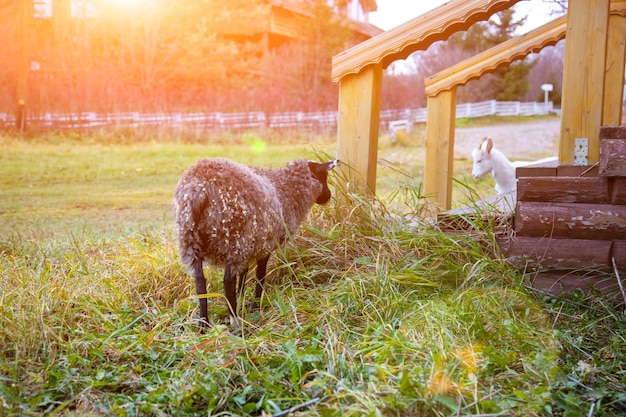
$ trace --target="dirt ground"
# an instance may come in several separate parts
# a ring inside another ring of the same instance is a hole
[[[558,155],[558,141],[560,133],[560,122],[558,118],[517,124],[507,124],[481,127],[457,128],[455,132],[455,159],[470,159],[471,150],[477,146],[483,137],[491,137],[494,142],[494,146],[502,152],[511,160],[533,160]]]
[[[560,133],[560,122],[558,118],[523,123],[464,128],[456,128],[455,135],[454,156],[455,160],[462,160],[471,161],[471,150],[477,147],[483,137],[491,137],[496,148],[501,150],[511,161],[533,161],[544,158],[558,155],[558,141]],[[423,165],[425,157],[425,148],[418,151],[408,151],[394,147],[388,147],[383,151],[379,153],[379,163],[381,167],[392,166],[409,168],[416,165]],[[413,173],[417,175],[423,175],[422,171]]]

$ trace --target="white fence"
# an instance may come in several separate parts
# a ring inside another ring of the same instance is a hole
[[[156,126],[170,128],[180,128],[185,127],[209,130],[226,130],[239,131],[266,128],[275,129],[312,130],[335,129],[337,124],[337,112],[332,110],[327,112],[291,112],[268,114],[261,112],[238,112],[226,113],[218,112],[196,113],[146,113],[134,112],[105,114],[105,113],[86,112],[66,114],[50,113],[28,117],[26,125],[32,125],[46,129],[69,129],[111,127],[125,127]],[[5,113],[0,113],[0,125],[15,125],[15,116]]]
[[[488,116],[527,116],[546,115],[552,113],[557,113],[561,111],[554,108],[552,102],[545,103],[541,102],[498,101],[494,100],[489,100],[483,102],[458,104],[456,107],[456,118],[474,118]],[[427,108],[421,108],[417,109],[391,110],[382,110],[380,118],[382,122],[388,123],[395,120],[408,120],[413,123],[424,123],[427,119]]]
[[[118,113],[105,113],[87,112],[66,114],[54,113],[28,116],[26,124],[48,129],[71,129],[84,128],[153,126],[177,128],[182,126],[208,130],[230,130],[237,131],[263,128],[320,131],[336,130],[338,114],[335,110],[322,112],[288,112],[267,114],[263,112],[240,112],[228,113],[218,112],[196,113],[142,113],[138,112]],[[487,116],[522,116],[543,115],[556,112],[551,102],[546,103],[528,102],[514,102],[490,100],[485,102],[458,104],[456,108],[456,118],[471,118]],[[427,108],[417,109],[383,110],[380,114],[381,130],[387,130],[391,121],[405,120],[411,124],[427,122]],[[15,124],[15,115],[0,112],[0,126],[11,126]]]
[[[457,118],[470,118],[490,115],[503,116],[525,116],[544,115],[555,112],[554,111],[552,102],[545,103],[533,102],[505,101],[499,101],[492,100],[484,102],[461,104],[456,107]]]

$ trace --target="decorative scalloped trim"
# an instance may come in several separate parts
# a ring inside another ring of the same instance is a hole
[[[437,41],[446,39],[454,33],[467,29],[476,22],[485,20],[497,12],[509,8],[521,0],[453,0],[403,24],[357,45],[333,57],[331,77],[333,81],[338,81],[346,75],[359,73],[365,66],[381,64],[385,66],[398,59],[404,59],[417,50],[426,49],[432,44]]]
[[[427,78],[425,84],[426,96],[435,96],[441,92],[466,84],[470,81],[479,78],[488,73],[492,73],[502,66],[507,65],[516,60],[522,59],[531,53],[537,52],[546,47],[554,45],[566,37],[567,22],[566,16],[562,16],[524,35],[511,39],[442,71]],[[457,74],[467,71],[467,75],[461,77]],[[526,46],[520,49],[519,43],[523,41]],[[452,78],[452,82],[446,82],[447,78]],[[486,64],[488,60],[495,60],[493,62]]]

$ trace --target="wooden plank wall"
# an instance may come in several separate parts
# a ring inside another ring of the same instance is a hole
[[[499,239],[500,246],[507,259],[515,266],[526,271],[534,271],[533,286],[554,293],[577,288],[593,286],[604,292],[616,294],[619,290],[617,279],[606,279],[614,274],[616,268],[626,280],[626,158],[626,126],[614,127],[601,127],[600,132],[600,161],[598,166],[578,167],[537,168],[538,176],[532,176],[532,170],[518,170],[518,184],[515,223],[515,235]],[[579,170],[579,175],[570,175]],[[590,273],[594,269],[598,274]]]

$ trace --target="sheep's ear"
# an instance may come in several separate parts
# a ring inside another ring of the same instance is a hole
[[[326,170],[329,171],[339,165],[339,159],[335,159],[331,161],[326,163]]]
[[[336,167],[339,163],[339,159],[334,159],[334,160],[324,163],[320,163],[309,161],[309,166],[311,170],[314,174],[325,172],[325,173],[331,170]]]

